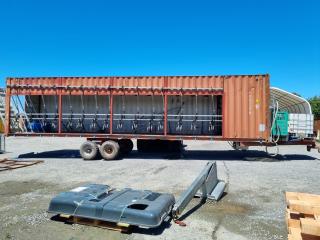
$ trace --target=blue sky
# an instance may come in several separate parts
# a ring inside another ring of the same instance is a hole
[[[36,76],[94,76],[117,75],[212,75],[269,73],[271,77],[271,85],[299,93],[306,97],[320,94],[320,1],[314,0],[307,1],[281,0],[259,1],[255,0],[233,1],[172,1],[133,0],[123,1],[92,0],[88,1],[76,0],[54,0],[50,1],[36,0],[0,0],[0,85],[4,86],[5,77]]]

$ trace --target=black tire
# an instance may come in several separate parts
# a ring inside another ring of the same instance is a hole
[[[116,159],[119,155],[120,151],[120,147],[118,143],[119,142],[111,141],[113,140],[109,140],[102,143],[103,144],[99,147],[99,151],[103,159],[108,160],[112,160]]]
[[[133,149],[134,144],[133,143],[131,139],[122,139],[118,141],[120,148],[120,152],[123,154],[129,154]]]
[[[92,160],[96,158],[98,152],[97,148],[97,144],[91,141],[87,141],[82,144],[81,143],[80,149],[80,153],[81,157],[85,160]]]

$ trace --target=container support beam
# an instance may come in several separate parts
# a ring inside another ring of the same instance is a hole
[[[58,122],[59,120],[58,125],[58,133],[61,133],[62,131],[62,97],[61,93],[59,93],[58,100],[58,112],[59,116],[58,117],[59,119]]]
[[[226,105],[227,107],[226,102],[226,100],[225,93],[223,93],[222,98],[222,134],[221,134],[224,138],[226,135],[226,130],[225,132],[226,126]]]
[[[164,107],[163,105],[164,109],[164,136],[167,136],[167,128],[168,122],[167,118],[168,102],[168,96],[166,91],[164,90],[163,89],[164,99]],[[166,89],[168,85],[168,78],[166,77],[164,77],[164,85]]]
[[[109,133],[112,134],[113,134],[113,93],[112,89],[110,89],[109,100],[109,112],[110,116],[109,121],[110,121],[109,126]],[[113,85],[113,79],[112,77],[111,82]]]
[[[166,137],[167,133],[167,126],[168,128],[167,123],[168,125],[167,117],[168,113],[167,115],[168,105],[168,96],[166,93],[164,96],[164,134]]]
[[[11,89],[7,87],[6,89],[5,104],[5,135],[8,135],[10,131],[10,118],[11,108],[10,110],[11,102]]]

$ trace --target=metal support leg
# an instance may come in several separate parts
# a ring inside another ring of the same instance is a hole
[[[217,173],[216,162],[208,162],[205,167],[199,175],[193,182],[190,186],[181,196],[178,200],[173,207],[172,212],[173,217],[176,218],[180,215],[195,195],[199,195],[201,198],[205,199],[207,198],[218,201],[221,197],[224,191],[226,184],[222,181],[218,180]],[[201,195],[196,193],[201,189]]]

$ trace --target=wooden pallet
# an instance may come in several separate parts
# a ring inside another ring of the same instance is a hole
[[[311,194],[294,192],[286,192],[286,201],[287,205],[286,214],[286,221],[288,229],[288,240],[320,240],[320,195]]]
[[[25,161],[15,160],[3,159],[1,160],[0,161],[0,171],[12,170],[15,169],[30,166],[40,163],[42,163],[45,161],[41,160],[31,160]]]
[[[57,216],[59,217],[61,221],[71,224],[77,224],[96,227],[112,230],[114,231],[118,231],[122,233],[127,233],[131,230],[131,226],[127,224],[121,223],[116,223],[104,221],[96,219],[91,219],[87,218],[77,217],[69,215],[68,215],[61,214]]]

